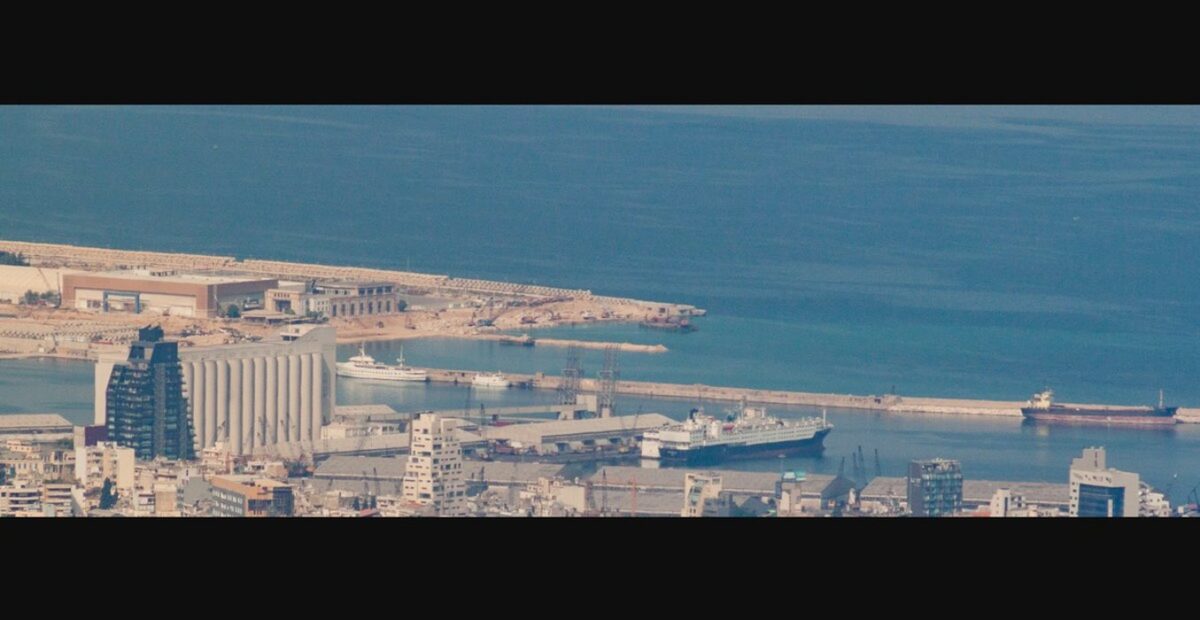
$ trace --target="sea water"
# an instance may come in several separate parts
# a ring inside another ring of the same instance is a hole
[[[55,107],[0,108],[0,238],[394,268],[591,289],[597,293],[694,304],[710,311],[691,335],[639,330],[634,326],[561,328],[537,335],[667,344],[667,354],[620,356],[625,379],[799,390],[1019,399],[1047,385],[1073,402],[1151,404],[1161,388],[1172,405],[1200,406],[1200,206],[1200,115],[1195,108],[1056,108],[318,107]],[[435,341],[405,345],[412,364],[554,373],[562,368],[562,351],[516,352],[478,343]],[[1098,436],[1053,432],[1068,439],[1057,460],[1093,441],[1108,443],[1113,464],[1172,470],[1181,448],[1158,445],[1151,434],[1129,429]],[[34,391],[6,404],[8,409],[55,410]],[[1037,441],[1022,432],[999,440],[1034,449]],[[933,425],[973,425],[977,420],[928,418]],[[598,370],[599,352],[585,352],[585,366]],[[1013,475],[1030,464],[1015,458]],[[4,364],[5,385],[17,381]]]

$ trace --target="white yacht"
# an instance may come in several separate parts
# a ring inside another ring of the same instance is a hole
[[[493,373],[477,373],[471,382],[474,387],[485,388],[509,388],[512,382],[506,378],[500,371]]]
[[[347,362],[338,362],[337,367],[337,375],[343,377],[394,381],[423,382],[428,381],[428,375],[426,370],[409,367],[405,365],[402,346],[397,366],[391,366],[378,362],[372,357],[365,354],[365,349],[360,345],[359,355],[352,357]]]

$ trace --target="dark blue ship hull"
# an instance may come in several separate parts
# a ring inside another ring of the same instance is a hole
[[[827,428],[817,432],[809,439],[759,444],[750,446],[733,444],[719,445],[696,449],[682,450],[667,448],[660,448],[660,461],[669,464],[702,465],[713,465],[729,460],[770,457],[778,455],[819,454],[824,450],[823,441],[825,437],[832,429]]]
[[[1173,426],[1178,421],[1175,417],[1178,407],[1162,407],[1151,409],[1118,409],[1114,408],[1104,409],[1073,407],[1054,405],[1047,409],[1031,408],[1021,408],[1024,418],[1037,422],[1143,426]]]

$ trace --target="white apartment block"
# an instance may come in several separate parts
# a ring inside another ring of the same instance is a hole
[[[1106,467],[1106,456],[1104,448],[1088,448],[1083,451],[1082,457],[1073,459],[1070,471],[1070,500],[1069,513],[1071,517],[1139,517],[1140,500],[1139,495],[1140,482],[1137,474]]]
[[[432,506],[438,516],[465,516],[467,512],[465,485],[463,477],[461,448],[455,432],[456,420],[441,418],[435,414],[421,414],[411,425],[410,453],[402,486],[404,499],[409,502],[425,506]]]
[[[134,448],[121,447],[111,442],[101,442],[93,446],[76,446],[75,475],[79,485],[85,489],[102,488],[105,479],[110,479],[118,491],[128,493],[134,488],[136,480],[136,463]]]

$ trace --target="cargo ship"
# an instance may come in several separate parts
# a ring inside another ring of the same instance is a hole
[[[823,440],[833,427],[824,416],[787,421],[769,416],[764,408],[750,408],[743,403],[740,409],[727,415],[724,420],[704,414],[702,408],[692,410],[687,421],[680,424],[649,431],[644,434],[641,446],[641,458],[657,459],[665,463],[675,462],[690,465],[710,465],[733,459],[804,453],[819,453],[824,449]]]
[[[1173,425],[1177,423],[1176,414],[1178,407],[1167,407],[1163,405],[1163,398],[1161,390],[1157,407],[1135,407],[1131,408],[1109,407],[1091,407],[1069,406],[1053,403],[1053,390],[1047,389],[1034,395],[1021,411],[1024,418],[1037,422],[1088,424],[1151,426]]]

